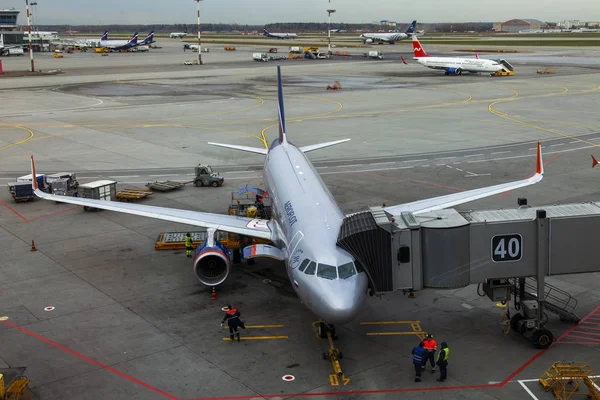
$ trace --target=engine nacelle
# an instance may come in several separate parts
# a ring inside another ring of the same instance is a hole
[[[460,74],[461,70],[462,69],[458,68],[450,67],[452,68],[447,68],[446,71],[447,74],[452,74],[456,75]]]
[[[370,43],[368,44],[373,43],[373,39],[367,39],[366,38],[365,43]]]
[[[215,240],[215,246],[208,246],[208,241],[197,247],[194,259],[194,271],[201,283],[210,286],[214,286],[223,282],[229,274],[231,263],[230,255],[227,249],[217,240]]]

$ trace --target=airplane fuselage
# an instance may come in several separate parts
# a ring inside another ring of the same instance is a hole
[[[441,69],[446,70],[449,68],[459,68],[463,71],[472,72],[483,72],[492,73],[501,70],[502,66],[495,61],[484,59],[476,59],[452,57],[415,57],[414,59],[420,64],[426,67],[434,69]]]
[[[265,158],[264,177],[272,204],[273,222],[280,238],[276,244],[284,253],[287,273],[294,289],[303,303],[320,318],[330,324],[343,324],[353,319],[359,310],[366,296],[368,283],[366,274],[355,264],[355,260],[350,254],[336,245],[339,231],[345,217],[332,195],[304,153],[292,144],[288,143],[280,144],[276,140]]]
[[[385,42],[390,43],[408,38],[408,35],[405,33],[366,33],[359,36],[365,44],[369,41],[383,43]]]

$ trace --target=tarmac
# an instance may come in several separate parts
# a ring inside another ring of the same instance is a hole
[[[227,280],[217,288],[217,300],[210,300],[211,290],[198,282],[184,251],[156,251],[153,246],[160,232],[182,232],[198,228],[109,212],[85,212],[79,207],[42,201],[15,204],[6,189],[0,193],[0,315],[9,318],[0,323],[0,373],[28,375],[35,399],[218,399],[245,398],[526,399],[551,399],[536,381],[555,360],[585,361],[597,372],[600,293],[600,274],[552,277],[547,281],[573,294],[578,302],[576,312],[589,327],[582,344],[567,344],[578,328],[549,313],[548,326],[559,340],[548,350],[539,351],[518,334],[501,332],[500,320],[503,309],[478,294],[476,284],[460,289],[418,291],[414,300],[400,291],[370,298],[355,322],[338,328],[342,370],[349,383],[331,376],[333,367],[321,356],[328,343],[316,337],[311,324],[317,319],[297,300],[282,264],[270,260],[235,266]],[[477,75],[448,76],[398,59],[410,50],[410,43],[385,47],[386,60],[367,60],[357,56],[318,60],[281,60],[288,136],[297,146],[351,137],[352,141],[308,155],[345,213],[356,212],[384,202],[391,205],[524,178],[534,172],[536,141],[542,141],[546,176],[539,184],[456,207],[460,210],[516,207],[518,197],[526,197],[532,206],[598,200],[597,170],[591,168],[590,154],[600,155],[600,125],[596,106],[600,89],[600,62],[593,63],[594,50],[586,47],[586,65],[566,54],[552,76],[535,73],[549,65],[552,55],[540,48],[526,55],[501,55],[516,66],[512,78]],[[0,124],[0,185],[29,173],[29,155],[34,154],[38,173],[75,171],[81,183],[114,178],[121,188],[140,188],[154,180],[190,181],[197,163],[209,164],[226,178],[221,188],[198,188],[188,185],[177,191],[154,194],[139,204],[225,213],[233,192],[247,184],[262,188],[262,157],[206,145],[210,141],[256,146],[274,139],[277,129],[276,64],[253,62],[250,54],[260,47],[239,46],[235,53],[215,50],[202,54],[205,66],[183,66],[183,61],[198,55],[182,51],[178,41],[161,40],[162,49],[136,54],[65,54],[63,60],[36,53],[37,63],[42,70],[61,69],[61,75],[22,78],[0,77],[0,95],[4,99]],[[448,380],[441,384],[428,369],[422,383],[414,383],[411,350],[423,332],[431,332],[452,349]],[[227,331],[220,327],[222,307],[230,303],[239,307],[248,327],[240,343],[228,341]],[[27,70],[28,58],[2,59],[6,70]],[[326,91],[336,79],[342,84],[342,91]]]

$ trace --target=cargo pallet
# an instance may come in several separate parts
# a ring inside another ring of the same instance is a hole
[[[123,201],[133,201],[148,197],[154,193],[148,189],[146,190],[134,189],[125,189],[116,193],[117,199]]]
[[[185,184],[184,182],[170,181],[158,181],[146,184],[146,188],[147,187],[153,190],[164,192],[173,190],[178,189],[184,186]]]
[[[492,74],[494,75],[491,76],[512,76],[514,75],[514,71],[498,71]]]
[[[244,236],[240,239],[240,235],[221,231],[217,231],[215,235],[217,240],[221,242],[227,249],[232,250],[254,244],[272,244],[270,241]],[[159,234],[155,244],[155,250],[181,250],[185,249],[185,236],[187,232],[166,232]],[[189,231],[192,241],[194,249],[208,238],[208,231]]]

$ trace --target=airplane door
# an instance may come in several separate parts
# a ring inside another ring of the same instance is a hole
[[[301,231],[297,231],[293,237],[288,247],[288,253],[290,256],[290,265],[293,270],[298,267],[304,258],[302,255],[303,251],[301,248],[298,248],[298,245],[304,236]]]

